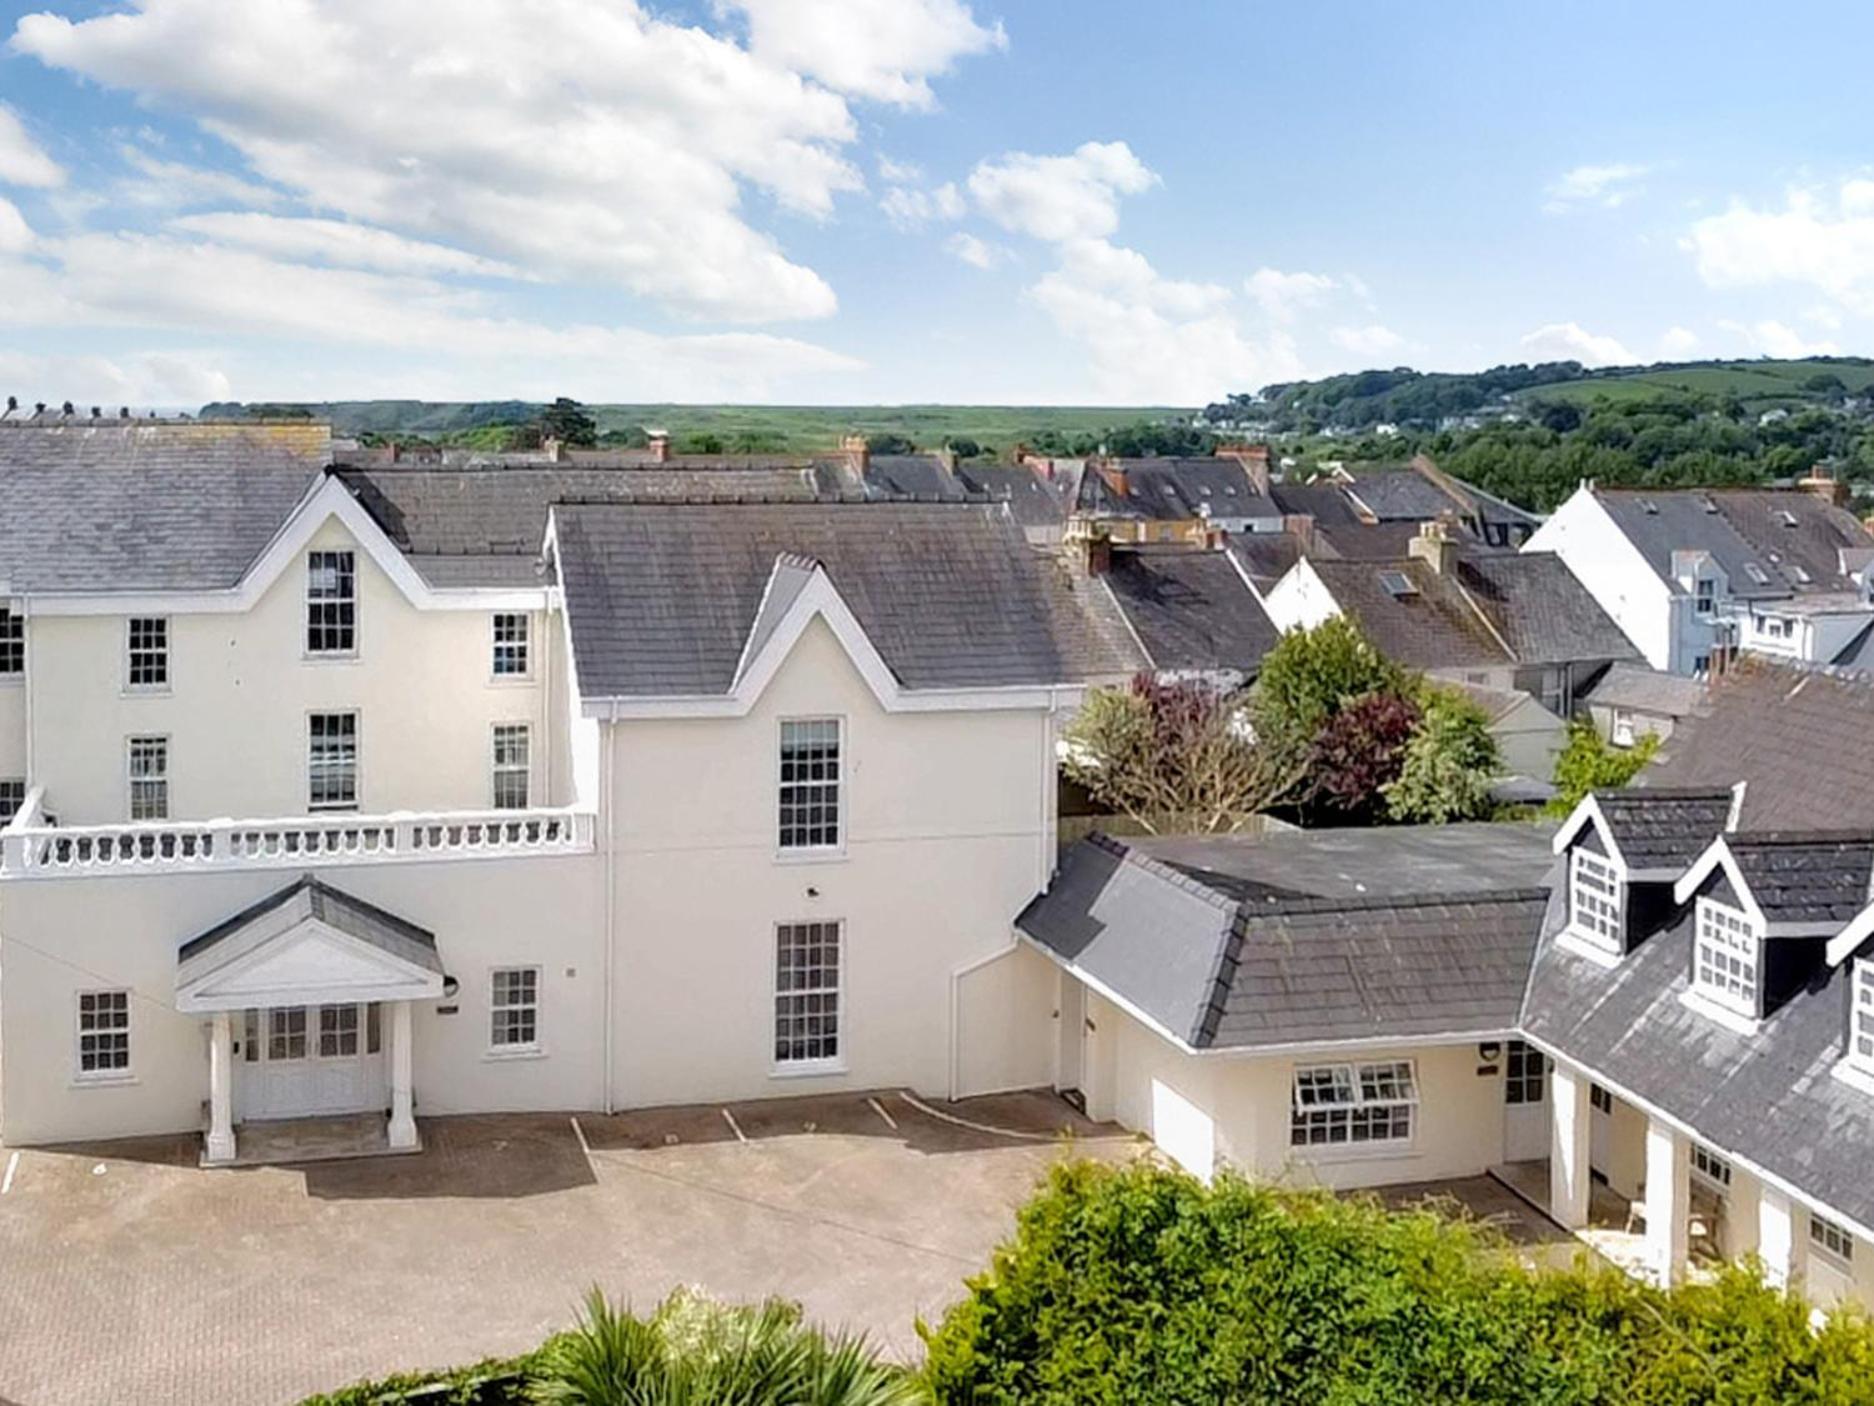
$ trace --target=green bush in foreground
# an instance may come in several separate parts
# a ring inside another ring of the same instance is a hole
[[[1812,1332],[1806,1306],[1733,1269],[1711,1284],[1662,1293],[1610,1269],[1530,1270],[1487,1230],[1427,1211],[1390,1212],[1369,1201],[1278,1191],[1225,1174],[1211,1187],[1145,1163],[1122,1169],[1078,1163],[1060,1168],[1019,1217],[1017,1234],[936,1329],[925,1327],[928,1382],[940,1402],[1103,1404],[1305,1403],[1309,1406],[1437,1403],[1662,1406],[1696,1403],[1861,1403],[1874,1401],[1874,1331],[1863,1317],[1843,1315]]]

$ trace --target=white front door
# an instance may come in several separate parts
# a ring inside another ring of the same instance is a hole
[[[1547,1062],[1541,1052],[1521,1041],[1512,1040],[1507,1043],[1504,1088],[1505,1114],[1505,1160],[1509,1162],[1539,1160],[1549,1155],[1550,1121],[1547,1097]]]
[[[381,1009],[374,1005],[343,1004],[306,1007],[280,1007],[246,1011],[242,1056],[237,1065],[235,1109],[237,1120],[279,1119],[351,1113],[385,1108],[388,1102]]]

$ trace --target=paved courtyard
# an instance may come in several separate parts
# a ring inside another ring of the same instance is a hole
[[[682,1283],[734,1300],[783,1294],[823,1323],[862,1328],[891,1352],[914,1353],[916,1316],[937,1316],[1011,1229],[1013,1212],[1051,1162],[1069,1149],[1117,1158],[1138,1145],[1115,1128],[1091,1124],[1049,1094],[1004,1095],[926,1110],[892,1093],[595,1116],[524,1115],[423,1119],[421,1155],[281,1168],[200,1171],[193,1137],[20,1151],[0,1203],[0,1401],[24,1403],[273,1403],[397,1369],[446,1366],[525,1349],[569,1322],[590,1285],[645,1308]],[[14,1155],[0,1148],[0,1176]]]

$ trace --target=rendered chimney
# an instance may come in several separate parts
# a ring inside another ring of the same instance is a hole
[[[670,442],[668,432],[662,429],[649,429],[646,431],[648,448],[653,462],[660,463],[668,462],[670,455]]]
[[[1850,496],[1849,485],[1835,476],[1833,470],[1825,464],[1819,463],[1813,466],[1809,474],[1797,482],[1796,487],[1817,496],[1835,507],[1846,507]]]
[[[869,470],[869,442],[866,436],[857,434],[850,434],[843,437],[840,446],[842,452],[848,457],[857,473],[862,476]]]
[[[550,462],[559,463],[565,461],[565,446],[562,440],[556,437],[549,436],[542,440],[542,451]]]
[[[1451,536],[1447,519],[1442,516],[1424,523],[1408,545],[1409,557],[1424,561],[1439,575],[1448,575],[1455,561],[1457,544]]]
[[[1215,456],[1234,459],[1242,465],[1258,493],[1265,497],[1269,496],[1270,484],[1270,452],[1267,444],[1238,443],[1219,443],[1214,450]]]

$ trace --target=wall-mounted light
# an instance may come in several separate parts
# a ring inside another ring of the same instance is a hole
[[[1478,1047],[1479,1058],[1484,1061],[1494,1061],[1498,1059],[1501,1053],[1501,1044],[1497,1042],[1481,1042]]]
[[[806,896],[811,899],[816,899],[820,896],[820,892],[817,887],[809,886],[806,890]]]
[[[442,994],[445,999],[453,998],[458,994],[460,987],[459,981],[452,976],[445,974],[443,981]]]

